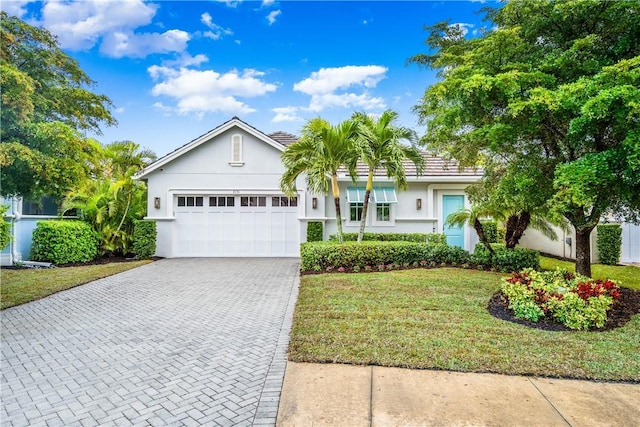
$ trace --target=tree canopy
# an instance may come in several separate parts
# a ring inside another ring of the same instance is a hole
[[[427,28],[429,53],[414,56],[411,61],[437,70],[441,80],[427,89],[421,102],[414,108],[422,123],[427,125],[427,132],[422,141],[431,149],[458,160],[462,166],[481,165],[486,170],[484,196],[520,206],[522,212],[544,209],[550,215],[564,216],[576,230],[577,272],[590,276],[589,235],[603,215],[612,212],[636,221],[640,212],[640,46],[640,3],[636,1],[563,0],[546,2],[530,1],[508,2],[500,7],[484,9],[489,26],[479,38],[467,38],[458,26],[443,22]]]
[[[17,195],[29,198],[44,195],[61,195],[88,170],[87,158],[94,153],[98,143],[82,135],[87,130],[100,135],[100,126],[117,124],[110,112],[112,104],[108,97],[91,92],[89,88],[95,84],[79,66],[77,62],[59,48],[56,38],[45,29],[31,26],[16,17],[0,12],[0,84],[2,93],[0,163],[3,196]]]

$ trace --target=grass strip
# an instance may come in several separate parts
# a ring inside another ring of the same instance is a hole
[[[0,308],[3,309],[46,297],[54,293],[135,268],[151,262],[150,260],[137,261],[70,267],[65,267],[49,269],[0,269]]]

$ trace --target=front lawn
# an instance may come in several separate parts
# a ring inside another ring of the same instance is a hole
[[[603,279],[608,278],[619,282],[623,286],[631,289],[640,290],[640,268],[636,266],[614,266],[599,264],[591,264],[592,273],[592,277],[598,279]],[[571,272],[575,272],[575,262],[564,261],[548,257],[541,257],[541,269],[552,270],[558,267],[566,269]]]
[[[640,315],[636,315],[624,327],[604,332],[555,332],[534,329],[495,318],[488,313],[487,304],[493,293],[499,289],[501,274],[495,273],[451,268],[417,269],[383,273],[310,275],[302,277],[289,350],[291,360],[298,362],[327,362],[465,371],[607,380],[640,381]]]
[[[54,293],[134,268],[152,262],[149,260],[70,267],[47,269],[0,269],[0,308],[3,309],[45,297]]]

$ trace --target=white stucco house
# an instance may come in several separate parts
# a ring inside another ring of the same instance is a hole
[[[332,197],[310,193],[301,177],[298,183],[298,194],[294,197],[286,197],[278,187],[284,168],[279,157],[288,144],[297,141],[295,136],[281,132],[268,135],[235,117],[150,164],[135,177],[146,182],[148,187],[148,219],[157,222],[157,255],[164,257],[299,257],[299,244],[306,240],[307,222],[314,221],[324,222],[324,239],[336,233],[335,210]],[[447,214],[469,204],[463,189],[481,177],[481,172],[470,170],[459,171],[456,166],[449,166],[442,159],[425,153],[427,164],[425,173],[419,178],[409,162],[407,166],[409,189],[400,193],[382,171],[374,179],[374,190],[367,220],[367,232],[446,232],[450,243],[472,251],[478,238],[470,227],[445,228],[443,220]],[[366,172],[363,168],[361,181],[355,184],[345,174],[340,177],[341,203],[345,232],[357,232],[363,199]]]

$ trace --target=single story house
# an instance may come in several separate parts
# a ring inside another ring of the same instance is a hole
[[[290,197],[284,195],[278,186],[284,169],[280,156],[287,146],[298,139],[294,136],[281,131],[268,135],[235,117],[154,162],[136,174],[136,178],[147,182],[148,190],[148,219],[157,222],[157,255],[164,257],[299,257],[299,244],[306,241],[306,227],[311,220],[323,222],[324,240],[336,233],[335,210],[332,196],[314,194],[307,189],[303,177],[299,178],[297,195]],[[481,171],[460,170],[442,159],[425,153],[427,164],[425,174],[416,176],[415,167],[409,162],[406,167],[409,189],[400,193],[382,170],[376,173],[366,232],[445,232],[450,243],[471,251],[478,239],[471,227],[445,227],[443,219],[450,213],[470,205],[464,191],[469,184],[481,178]],[[354,184],[344,172],[339,176],[344,232],[358,232],[366,179],[366,169],[362,168],[358,183]]]

